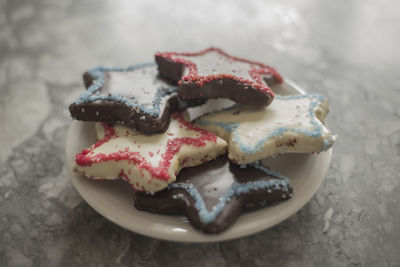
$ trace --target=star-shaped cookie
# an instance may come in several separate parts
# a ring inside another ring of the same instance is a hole
[[[187,115],[180,113],[172,113],[171,122],[166,132],[160,134],[148,135],[141,134],[123,125],[117,125],[111,126],[101,122],[96,125],[100,141],[76,155],[74,170],[80,174],[93,179],[112,179],[121,178],[129,182],[135,190],[143,191],[151,193],[164,189],[168,184],[175,181],[176,175],[181,168],[198,165],[210,160],[226,152],[227,143],[210,132],[195,127],[184,118]]]
[[[156,213],[169,214],[176,214],[183,213],[187,217],[194,227],[207,233],[218,233],[229,227],[240,215],[244,210],[253,210],[282,201],[290,199],[293,190],[288,179],[272,171],[265,168],[258,164],[251,164],[244,168],[238,165],[229,162],[227,156],[223,156],[199,166],[183,169],[179,174],[175,183],[169,185],[168,188],[153,195],[150,195],[139,192],[134,193],[134,204],[137,209]]]
[[[279,73],[274,69],[264,64],[232,56],[217,48],[209,48],[196,53],[183,53],[171,52],[157,53],[155,57],[160,74],[178,83],[181,96],[187,98],[228,98],[236,102],[250,105],[265,106],[269,105],[273,99],[274,95],[267,84],[281,83],[283,80]]]
[[[239,164],[244,164],[256,161],[266,157],[282,153],[305,153],[325,151],[331,147],[336,139],[324,125],[324,121],[325,117],[329,111],[329,104],[326,96],[316,94],[304,95],[277,96],[270,106],[260,108],[242,105],[235,105],[226,109],[200,117],[194,123],[198,126],[214,133],[228,142],[229,159]]]
[[[97,67],[84,74],[84,82],[88,90],[84,93],[73,103],[69,106],[71,116],[76,119],[86,121],[95,121],[113,123],[117,122],[128,126],[140,132],[147,134],[151,134],[166,131],[170,120],[170,112],[186,108],[187,106],[201,104],[199,101],[184,101],[177,95],[178,88],[165,80],[159,77],[155,62],[133,66],[126,68],[115,68]]]

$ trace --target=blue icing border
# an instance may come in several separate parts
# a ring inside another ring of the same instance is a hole
[[[153,116],[154,117],[160,117],[160,105],[161,101],[164,96],[169,95],[173,93],[178,92],[178,87],[174,86],[167,90],[158,87],[153,102],[153,108],[148,108],[140,104],[134,102],[130,99],[122,95],[116,94],[101,94],[97,91],[104,86],[104,72],[111,72],[133,71],[138,70],[144,68],[156,66],[156,63],[144,63],[130,66],[126,68],[114,67],[96,67],[90,70],[89,73],[94,79],[92,84],[75,102],[77,105],[88,102],[93,102],[99,100],[105,100],[119,102],[124,104],[130,107],[139,109],[143,112]]]
[[[195,123],[202,126],[207,126],[211,125],[216,126],[221,128],[229,134],[233,133],[232,141],[238,144],[241,150],[246,154],[253,154],[261,150],[264,143],[269,139],[281,135],[287,131],[292,131],[304,134],[314,138],[322,136],[322,129],[321,122],[316,119],[314,111],[318,104],[326,99],[325,95],[317,94],[308,94],[304,95],[292,95],[284,96],[276,95],[275,98],[282,100],[287,100],[307,98],[314,98],[315,100],[310,102],[310,105],[308,110],[310,119],[310,123],[315,127],[312,131],[306,131],[301,129],[295,128],[281,127],[276,130],[263,138],[254,146],[244,144],[240,141],[240,137],[236,130],[241,124],[237,122],[216,122],[200,119],[195,120]],[[210,114],[215,114],[227,111],[241,106],[240,104],[236,104],[232,106],[212,113]],[[332,137],[330,141],[324,139],[323,148],[326,151],[332,144]]]
[[[192,184],[188,183],[173,183],[168,186],[169,189],[176,188],[184,189],[193,199],[195,203],[194,206],[198,211],[200,220],[204,223],[210,223],[216,219],[218,215],[222,212],[225,206],[229,201],[233,197],[238,195],[247,193],[256,190],[267,189],[268,194],[269,193],[273,192],[269,189],[280,189],[281,185],[286,192],[290,185],[290,180],[284,176],[274,171],[264,167],[258,162],[253,163],[248,165],[256,168],[263,171],[270,175],[278,178],[265,181],[265,180],[242,183],[234,182],[225,194],[221,196],[217,204],[209,211],[206,206],[203,198],[196,188]],[[266,206],[266,201],[264,204],[260,203],[260,204]],[[289,198],[289,194],[287,197]]]

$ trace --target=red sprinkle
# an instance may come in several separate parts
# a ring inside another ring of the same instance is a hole
[[[188,162],[189,158],[187,157],[186,157],[179,163],[183,166]]]
[[[128,176],[126,175],[123,169],[121,169],[121,170],[118,176],[119,176],[119,178],[123,179],[129,182]]]

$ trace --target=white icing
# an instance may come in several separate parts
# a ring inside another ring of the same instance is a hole
[[[218,74],[230,74],[238,76],[253,81],[253,78],[249,74],[250,65],[247,63],[239,61],[234,61],[231,59],[222,55],[215,51],[211,51],[201,56],[178,56],[181,58],[192,61],[196,64],[198,74],[202,76]],[[184,75],[189,74],[189,70],[186,68]]]
[[[107,82],[108,89],[108,93],[127,96],[128,97],[137,97],[142,94],[149,95],[149,88],[167,88],[166,84],[162,80],[158,79],[157,80],[158,74],[157,68],[150,66],[141,70],[139,69],[136,71],[120,71],[108,72],[109,79]],[[140,91],[140,94],[137,92]]]

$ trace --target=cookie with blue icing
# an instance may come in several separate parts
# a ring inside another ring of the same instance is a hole
[[[256,107],[241,105],[236,105],[198,118],[194,123],[201,128],[205,129],[212,132],[223,139],[228,142],[228,148],[229,158],[233,161],[239,164],[245,164],[257,161],[266,157],[284,153],[308,153],[325,151],[332,146],[336,138],[324,125],[324,120],[329,111],[329,102],[325,96],[317,94],[311,94],[307,95],[276,96],[274,101],[267,107]]]
[[[205,164],[181,170],[177,177],[177,181],[171,184],[164,190],[152,195],[141,192],[134,192],[134,204],[137,209],[154,213],[167,214],[184,214],[194,227],[206,233],[218,233],[226,229],[246,210],[255,210],[273,204],[290,199],[293,191],[290,182],[287,178],[256,163],[245,166],[236,165],[229,161],[226,154]]]
[[[167,129],[170,121],[170,113],[174,111],[186,108],[186,107],[203,103],[199,101],[185,101],[180,98],[177,93],[178,89],[175,85],[159,77],[155,62],[123,68],[115,68],[97,67],[89,71],[84,74],[84,82],[87,89],[69,108],[71,115],[74,119],[85,121],[92,121],[112,123],[121,123],[142,133],[147,134],[151,134],[163,132]]]

